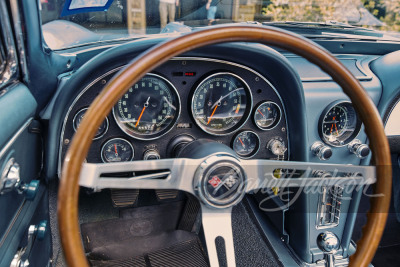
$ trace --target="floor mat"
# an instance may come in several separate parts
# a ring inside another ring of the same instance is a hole
[[[154,267],[161,266],[166,267],[171,266],[193,266],[204,267],[208,266],[208,262],[203,249],[202,250],[201,244],[197,236],[192,234],[186,236],[186,240],[178,242],[165,248],[153,251],[153,252],[144,254],[126,259],[120,260],[111,260],[107,261],[103,260],[89,260],[93,267],[127,267],[133,266]],[[185,232],[179,230],[175,232]]]
[[[145,243],[144,237],[149,236],[156,236],[162,233],[174,231],[176,229],[179,222],[179,216],[183,206],[183,202],[174,202],[155,206],[149,206],[126,210],[121,211],[121,219],[114,219],[90,223],[85,223],[81,225],[81,233],[86,253],[90,253],[98,248],[99,248],[115,244],[119,245],[127,242],[136,236]]]

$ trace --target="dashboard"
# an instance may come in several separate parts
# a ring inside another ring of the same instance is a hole
[[[359,146],[367,142],[363,127],[347,97],[336,83],[316,66],[301,58],[289,53],[281,54],[267,47],[263,52],[264,62],[268,59],[268,64],[253,62],[238,54],[233,58],[229,56],[216,56],[210,52],[173,58],[166,63],[150,72],[128,90],[105,119],[94,139],[86,160],[91,163],[154,159],[177,157],[181,148],[194,139],[211,139],[231,147],[240,158],[319,161],[328,160],[332,163],[360,164],[369,150],[355,152]],[[69,91],[63,104],[65,112],[60,113],[61,128],[58,137],[58,174],[70,142],[87,108],[103,88],[122,67],[122,61],[99,68],[91,75],[86,74],[79,82],[77,88],[61,88],[61,95]],[[379,81],[369,69],[368,65],[376,56],[338,55],[338,59],[361,81],[376,104],[381,93]],[[260,52],[252,46],[252,52],[246,51],[251,59],[251,53],[260,58]],[[234,49],[242,52],[244,48],[240,45]],[[97,57],[106,62],[107,57]],[[127,57],[126,52],[121,52],[121,56]],[[281,65],[288,62],[283,70]]]
[[[287,143],[288,137],[285,109],[280,96],[274,86],[263,76],[250,68],[227,61],[202,58],[175,58],[148,74],[130,88],[114,107],[111,113],[107,116],[98,130],[87,158],[88,162],[93,163],[165,158],[178,156],[180,147],[194,139],[212,139],[230,146],[240,158],[288,159]],[[65,118],[61,138],[61,159],[65,154],[69,143],[88,107],[100,91],[120,68],[116,68],[97,78],[84,88],[71,104]]]

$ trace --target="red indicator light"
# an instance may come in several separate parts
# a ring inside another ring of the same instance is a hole
[[[196,74],[196,72],[185,72],[184,75],[187,76],[195,76]]]

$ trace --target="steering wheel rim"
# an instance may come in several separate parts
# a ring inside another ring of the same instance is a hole
[[[59,229],[66,260],[69,266],[89,266],[85,256],[79,232],[78,211],[79,177],[83,163],[98,127],[116,103],[128,89],[147,73],[171,58],[183,53],[203,46],[225,42],[256,42],[281,48],[299,55],[317,65],[332,77],[342,88],[345,94],[349,97],[365,126],[365,130],[370,142],[373,162],[375,163],[377,182],[375,186],[375,193],[381,197],[371,198],[371,207],[368,213],[368,219],[363,231],[363,235],[357,244],[357,252],[350,259],[350,266],[368,266],[376,251],[386,223],[387,213],[390,204],[391,184],[392,180],[390,150],[381,119],[376,107],[359,82],[339,61],[325,50],[313,42],[298,35],[277,28],[243,25],[239,26],[220,26],[195,32],[167,41],[156,46],[134,59],[131,63],[116,74],[94,101],[86,113],[72,141],[65,158],[59,191],[58,204]]]

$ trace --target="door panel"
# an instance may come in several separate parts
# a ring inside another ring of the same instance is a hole
[[[20,170],[21,183],[29,184],[33,180],[39,179],[42,159],[42,149],[40,132],[35,121],[32,119],[36,109],[36,103],[29,91],[24,85],[20,84],[8,88],[6,93],[0,99],[0,138],[0,173],[2,174],[7,167],[7,162],[12,159],[19,164]],[[39,205],[41,201],[46,201],[45,186],[42,184],[36,192],[36,196],[31,200],[27,199],[25,194],[21,194],[15,190],[0,195],[0,209],[1,213],[0,220],[0,266],[8,266],[16,253],[27,241],[27,231],[30,224],[37,223],[41,220],[47,220],[47,205]],[[44,250],[50,247],[50,243],[49,240],[43,243]],[[39,218],[32,218],[37,214],[44,214]],[[30,262],[35,261],[33,258]]]
[[[0,0],[0,109],[0,266],[9,266],[17,252],[30,262],[29,266],[48,266],[51,253],[51,234],[49,229],[48,204],[48,197],[45,184],[40,182],[40,173],[42,166],[43,151],[40,125],[34,118],[37,111],[37,103],[30,91],[19,79],[17,53],[13,36],[10,25],[10,18],[7,11],[6,1]],[[32,238],[28,238],[29,228],[31,233]],[[25,252],[31,252],[25,254],[23,249],[29,247]],[[42,226],[35,229],[35,225]]]

